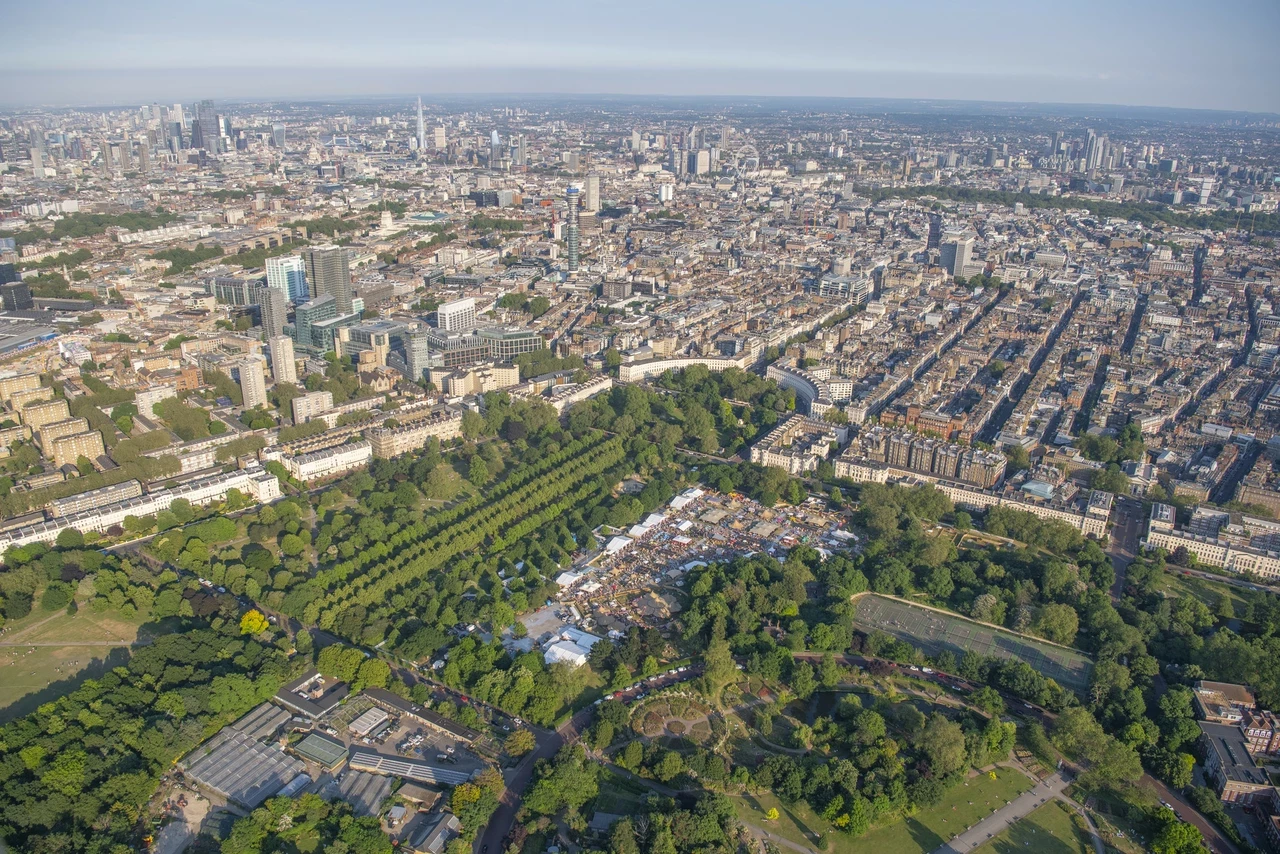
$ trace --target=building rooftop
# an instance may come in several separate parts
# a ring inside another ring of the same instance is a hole
[[[330,677],[322,676],[318,670],[311,669],[307,673],[284,686],[275,694],[275,699],[290,710],[313,719],[319,717],[340,703],[349,693],[348,685]]]
[[[1259,786],[1270,786],[1270,779],[1266,772],[1258,768],[1249,752],[1247,743],[1240,729],[1236,726],[1214,723],[1200,722],[1199,726],[1210,751],[1214,753],[1228,781]]]

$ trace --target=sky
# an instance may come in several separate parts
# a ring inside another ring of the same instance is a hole
[[[436,0],[225,0],[215,5],[145,0],[110,8],[87,0],[11,4],[4,13],[5,60],[0,70],[0,105],[94,105],[216,100],[495,93],[675,95],[792,95],[1114,104],[1280,112],[1280,90],[1268,41],[1280,28],[1280,0],[1077,0],[1068,4],[1036,0],[791,0],[782,3],[753,0],[540,0],[441,3]]]

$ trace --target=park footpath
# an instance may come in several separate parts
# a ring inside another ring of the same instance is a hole
[[[935,850],[932,854],[959,854],[972,851],[1029,814],[1052,798],[1059,796],[1069,784],[1059,773],[1055,773],[1001,808],[997,809],[991,814]]]
[[[1084,807],[1069,797],[1065,792],[1071,781],[1064,778],[1060,771],[1040,781],[1019,763],[1000,763],[999,767],[1020,772],[1037,782],[1035,786],[962,833],[954,837],[947,843],[934,850],[933,854],[959,854],[971,852],[1027,816],[1054,798],[1060,799],[1082,817],[1089,831],[1095,854],[1104,854],[1105,847],[1097,828]]]

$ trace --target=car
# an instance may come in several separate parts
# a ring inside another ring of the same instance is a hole
[[[920,672],[920,668],[914,665],[910,665],[908,670],[915,672]]]
[[[487,854],[490,845],[486,844],[482,846],[482,854]]]
[[[1034,707],[1032,704],[1024,702],[1023,704],[1025,708],[1030,709],[1034,709]]]
[[[923,667],[922,672],[926,674],[933,674],[935,671],[931,668],[927,667]]]

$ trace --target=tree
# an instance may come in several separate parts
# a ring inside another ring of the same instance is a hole
[[[461,423],[461,431],[464,438],[468,441],[473,441],[482,435],[485,427],[485,423],[484,418],[477,413],[471,410],[464,410]]]
[[[765,820],[772,822],[776,822],[780,816],[779,810],[775,807],[770,807],[765,814]]]
[[[1116,463],[1110,463],[1103,469],[1095,470],[1090,481],[1091,488],[1120,495],[1127,495],[1129,491],[1129,479]]]
[[[383,660],[376,658],[368,658],[359,667],[356,680],[363,687],[385,688],[389,682],[391,674],[389,665]]]
[[[532,732],[527,729],[517,729],[506,738],[503,749],[511,756],[522,756],[532,751],[537,746]]]
[[[1076,609],[1068,605],[1062,604],[1050,604],[1041,609],[1040,613],[1035,622],[1035,631],[1043,637],[1054,642],[1069,646],[1074,641],[1079,625],[1078,615]]]
[[[718,699],[721,690],[737,677],[736,665],[733,660],[728,644],[722,638],[710,642],[704,657],[705,668],[703,677],[704,693],[713,701]]]
[[[78,549],[83,547],[84,543],[83,535],[77,529],[71,528],[66,528],[59,533],[55,541],[57,546],[62,549]]]
[[[446,466],[438,465],[429,472],[423,484],[423,492],[428,498],[436,500],[447,500],[453,497],[457,491],[457,483],[451,470]]]
[[[487,483],[490,477],[488,467],[483,458],[478,453],[471,458],[468,473],[468,481],[477,487],[482,486]]]
[[[800,662],[793,667],[790,682],[791,687],[800,699],[806,699],[813,694],[817,687],[814,669],[808,662]]]
[[[1164,808],[1160,810],[1160,819],[1164,822],[1152,841],[1151,850],[1154,854],[1196,854],[1203,851],[1201,833],[1195,826],[1177,819],[1171,810]]]
[[[269,629],[270,623],[262,613],[256,609],[251,609],[242,616],[240,623],[240,630],[242,634],[249,635],[257,635]]]
[[[917,743],[924,754],[928,757],[931,769],[936,777],[944,777],[962,769],[966,763],[966,748],[964,732],[960,725],[947,719],[938,713],[931,715]]]
[[[673,750],[664,752],[661,758],[653,769],[654,776],[663,783],[669,782],[685,770],[685,764],[680,754]]]

